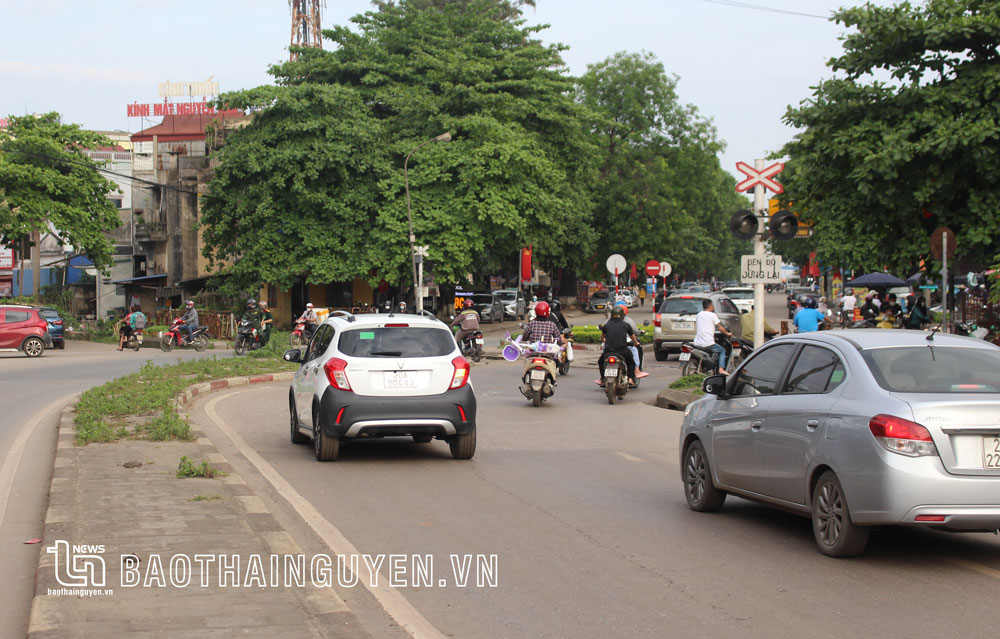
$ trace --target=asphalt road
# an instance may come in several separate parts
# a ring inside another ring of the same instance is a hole
[[[995,632],[995,606],[1000,590],[1000,539],[990,535],[958,535],[906,529],[875,530],[866,555],[854,560],[833,560],[816,552],[808,520],[732,497],[720,514],[696,514],[686,507],[679,478],[677,440],[682,415],[643,404],[676,373],[677,361],[658,363],[649,358],[643,387],[612,407],[593,383],[595,370],[578,367],[560,381],[556,396],[539,409],[532,408],[515,390],[519,366],[496,360],[473,367],[472,378],[480,402],[478,451],[473,461],[452,461],[445,443],[416,444],[404,439],[360,442],[342,448],[340,461],[319,465],[308,446],[291,445],[287,434],[287,385],[270,385],[223,395],[215,404],[216,414],[363,553],[432,554],[436,577],[447,577],[447,587],[403,588],[402,595],[447,637],[603,637],[976,636]],[[448,559],[454,552],[498,555],[498,587],[455,587]],[[204,428],[261,495],[279,505],[280,520],[296,519],[215,426],[207,423]],[[360,616],[374,627],[385,627],[374,611]],[[349,603],[363,599],[358,593],[341,592]]]
[[[189,349],[176,350],[169,354],[156,349],[118,352],[113,345],[68,341],[65,350],[47,350],[41,358],[30,359],[19,353],[0,353],[0,507],[0,548],[7,549],[0,554],[0,599],[6,603],[0,609],[0,636],[8,637],[25,636],[38,558],[42,544],[25,546],[24,541],[41,536],[53,464],[57,421],[62,408],[74,395],[101,383],[137,371],[147,360],[162,364],[211,355],[229,356],[231,351],[207,351],[201,355]]]

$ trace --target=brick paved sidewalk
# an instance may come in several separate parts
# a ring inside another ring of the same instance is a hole
[[[271,583],[268,555],[301,554],[301,549],[209,440],[199,435],[195,442],[128,441],[79,447],[75,445],[72,406],[61,415],[56,458],[28,633],[30,639],[65,638],[152,638],[279,637],[283,638],[316,637],[361,638],[370,636],[332,588],[315,588],[306,577],[306,587],[220,586],[219,561],[204,564],[209,585],[203,588],[196,554],[239,556],[238,580],[246,582],[252,555],[261,556],[265,584]],[[66,588],[57,581],[56,562],[63,581],[68,582],[65,555],[46,552],[58,539],[74,544],[104,545],[96,551],[106,565],[104,587],[114,591],[109,595],[54,594]],[[175,477],[181,455],[198,464],[204,460],[230,475],[215,479]],[[150,579],[150,586],[122,587],[121,555],[137,555],[140,580]],[[183,588],[171,584],[171,576],[181,581],[180,571],[169,571],[173,555],[185,555],[191,562],[190,584]],[[197,394],[230,386],[216,382],[188,392],[182,400],[191,401]],[[154,555],[160,556],[164,586],[155,585]],[[235,378],[232,386],[252,382],[246,378]],[[271,381],[271,376],[260,376],[252,381]],[[308,576],[310,556],[304,562]]]

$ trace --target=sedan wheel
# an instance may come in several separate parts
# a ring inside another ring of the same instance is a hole
[[[710,466],[702,443],[696,440],[691,443],[686,450],[684,457],[684,484],[686,501],[691,509],[700,512],[714,512],[721,509],[725,501],[727,493],[715,487],[712,478]]]
[[[41,356],[44,351],[44,344],[42,340],[36,337],[30,337],[24,341],[22,348],[25,355],[32,358]]]
[[[870,532],[869,527],[857,526],[851,521],[850,513],[842,487],[835,473],[828,471],[821,476],[814,489],[812,503],[812,521],[815,540],[821,553],[833,557],[848,557],[860,554],[866,546]]]

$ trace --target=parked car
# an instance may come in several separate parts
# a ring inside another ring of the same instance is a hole
[[[754,289],[751,287],[743,287],[736,286],[724,288],[721,292],[731,300],[741,312],[748,312],[753,310],[754,302]]]
[[[503,321],[504,317],[504,307],[503,303],[498,296],[492,293],[478,293],[471,296],[473,303],[473,308],[479,313],[481,321],[490,323]]]
[[[65,344],[64,321],[56,309],[49,307],[42,307],[37,309],[48,323],[48,331],[52,340],[53,347],[59,349],[65,349]]]
[[[40,357],[46,348],[52,348],[53,342],[48,330],[49,325],[38,309],[26,306],[14,305],[1,305],[0,310],[0,351],[13,352],[20,351],[29,357]]]
[[[996,417],[1000,407],[1000,348],[982,340],[918,331],[873,330],[815,332],[779,337],[759,349],[732,375],[707,377],[703,386],[707,396],[688,407],[680,436],[682,479],[688,506],[697,511],[718,511],[729,493],[811,517],[816,544],[822,553],[835,557],[862,553],[872,526],[901,525],[967,532],[1000,530],[1000,426]]]
[[[631,288],[621,288],[618,293],[619,297],[627,303],[630,308],[639,306],[638,294]]]
[[[503,289],[493,292],[501,301],[504,306],[504,319],[523,319],[527,311],[527,304],[521,289]]]
[[[695,317],[702,309],[703,299],[711,299],[716,313],[728,330],[738,337],[742,335],[740,311],[730,299],[721,293],[697,293],[671,296],[665,300],[654,316],[654,354],[657,361],[665,361],[671,352],[680,352],[682,343],[694,340],[695,334]]]
[[[419,444],[435,438],[448,442],[453,458],[468,459],[475,455],[477,399],[469,379],[470,369],[447,325],[437,320],[422,316],[395,314],[352,315],[343,313],[328,318],[318,327],[306,350],[292,349],[285,352],[284,360],[302,363],[289,388],[290,434],[293,443],[312,443],[317,461],[332,461],[337,459],[342,441],[407,435]]]
[[[606,290],[600,290],[591,294],[584,312],[590,313],[605,312],[613,303],[611,293]]]

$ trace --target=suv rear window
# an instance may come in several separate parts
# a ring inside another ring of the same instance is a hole
[[[668,298],[661,307],[660,313],[667,313],[678,314],[683,313],[692,314],[696,314],[702,310],[702,298]]]
[[[344,355],[363,358],[394,357],[410,358],[443,356],[451,353],[457,348],[454,338],[449,330],[427,327],[365,327],[342,331],[338,348]]]
[[[1000,351],[990,349],[951,347],[914,346],[865,350],[861,353],[880,386],[892,392],[915,393],[1000,393]]]

